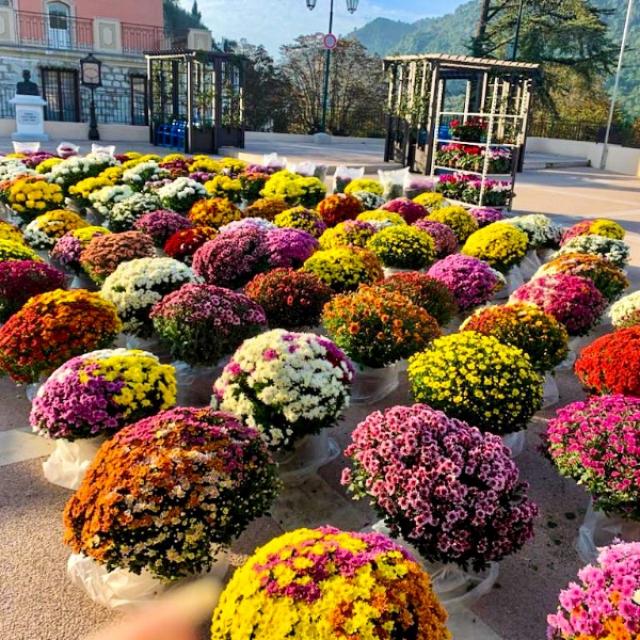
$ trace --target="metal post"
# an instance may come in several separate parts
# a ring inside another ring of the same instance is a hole
[[[609,140],[614,114],[623,62],[625,48],[631,21],[633,0],[628,0],[627,10],[623,32],[619,57],[611,99],[610,107],[606,131],[604,141],[600,165],[601,170],[605,170],[608,157],[608,150]]]
[[[324,84],[322,110],[321,125],[321,131],[326,132],[327,113],[328,109],[329,95],[329,82],[331,58],[331,50],[327,48],[325,56]],[[329,29],[328,33],[332,33],[333,28],[334,6],[334,0],[331,0],[330,5]]]
[[[100,138],[97,126],[97,122],[95,104],[95,89],[91,87],[90,115],[88,138],[89,140],[96,141],[100,140]]]
[[[524,6],[524,0],[520,0],[517,19],[515,35],[512,54],[512,60],[515,61],[517,60],[517,52],[519,43],[521,28]]]

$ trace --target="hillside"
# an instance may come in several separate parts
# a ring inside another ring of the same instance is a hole
[[[478,0],[473,0],[456,8],[454,13],[435,18],[427,18],[411,23],[396,22],[378,18],[350,34],[359,40],[371,51],[383,56],[398,53],[402,54],[436,52],[445,53],[467,53],[466,46],[475,30],[478,12]],[[640,117],[640,6],[636,6],[633,15],[628,46],[625,57],[625,67],[621,82],[621,102],[626,111],[634,117]],[[594,4],[600,8],[614,10],[613,14],[605,17],[610,27],[611,37],[615,43],[620,43],[625,16],[626,3],[621,0],[594,0]]]

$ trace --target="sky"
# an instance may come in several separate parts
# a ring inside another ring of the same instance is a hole
[[[203,19],[217,41],[223,37],[237,40],[245,37],[251,44],[263,44],[274,56],[281,45],[292,41],[297,35],[328,31],[328,25],[330,0],[318,0],[314,11],[307,10],[306,0],[197,0]],[[345,0],[335,0],[335,19],[333,32],[338,35],[346,34],[378,17],[413,22],[425,17],[444,15],[451,12],[466,0],[360,0],[358,9],[354,15],[348,13]],[[192,0],[181,0],[182,7],[191,9]]]

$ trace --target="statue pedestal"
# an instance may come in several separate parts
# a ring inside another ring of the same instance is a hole
[[[10,100],[11,104],[15,105],[16,115],[16,131],[12,135],[12,140],[19,141],[48,141],[49,137],[44,131],[44,106],[48,103],[39,96],[16,94],[14,98]]]

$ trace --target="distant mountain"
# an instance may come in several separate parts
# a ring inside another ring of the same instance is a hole
[[[383,56],[395,54],[428,53],[432,52],[468,54],[467,46],[475,30],[479,11],[479,0],[472,0],[458,7],[452,14],[434,18],[427,18],[411,23],[399,22],[378,18],[352,33],[351,36],[359,40],[371,51]],[[633,117],[640,117],[640,6],[636,6],[633,15],[625,57],[625,65],[620,87],[622,105]],[[603,17],[609,24],[611,37],[616,44],[620,44],[625,17],[626,0],[594,0],[594,5],[600,8],[613,11],[612,15]]]

